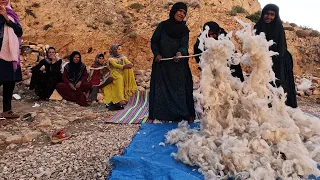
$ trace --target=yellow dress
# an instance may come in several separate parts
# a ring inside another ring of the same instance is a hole
[[[111,102],[115,104],[118,103],[123,100],[128,100],[138,89],[135,79],[133,69],[123,69],[123,66],[132,63],[124,56],[117,58],[109,58],[110,69],[111,71],[111,75],[113,78],[113,82],[109,84],[103,88],[104,98],[104,102],[105,104],[109,104]]]

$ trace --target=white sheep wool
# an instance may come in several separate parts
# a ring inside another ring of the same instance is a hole
[[[269,83],[275,80],[275,75],[272,69],[272,56],[277,54],[269,50],[269,46],[274,43],[266,40],[264,32],[257,36],[253,31],[250,24],[239,21],[243,28],[234,34],[242,44],[241,49],[242,53],[235,53],[235,46],[230,39],[232,32],[225,36],[221,34],[217,40],[207,37],[208,26],[200,37],[200,48],[205,49],[200,61],[201,73],[200,87],[194,94],[197,103],[196,107],[202,114],[200,129],[191,129],[186,121],[180,122],[177,129],[169,131],[166,135],[166,144],[177,144],[178,152],[171,154],[174,158],[186,164],[199,167],[198,171],[202,173],[206,179],[224,179],[231,177],[242,179],[267,179],[274,180],[278,178],[285,179],[300,179],[312,174],[319,176],[320,172],[317,168],[317,164],[320,160],[320,121],[316,118],[305,115],[299,108],[293,109],[285,105],[285,94],[282,88],[275,88]],[[232,76],[228,65],[241,62],[251,67],[252,71],[249,77],[243,82]]]

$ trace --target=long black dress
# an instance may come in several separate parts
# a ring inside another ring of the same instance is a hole
[[[61,59],[56,62],[52,64],[46,59],[43,59],[35,66],[31,69],[32,73],[32,75],[30,85],[30,89],[35,89],[35,93],[40,97],[38,98],[45,99],[49,98],[55,89],[57,84],[62,81],[61,67],[62,61]],[[45,68],[45,72],[41,71],[40,69],[43,65]]]
[[[172,60],[158,62],[153,61],[150,88],[149,113],[149,118],[151,119],[180,121],[181,120],[188,120],[195,117],[194,103],[193,98],[193,87],[192,76],[187,59],[180,59],[177,63]],[[175,56],[177,52],[181,52],[182,55],[188,55],[188,49],[189,33],[180,38],[171,38],[164,29],[165,20],[159,24],[154,33],[151,39],[151,48],[154,56],[161,55],[163,59]]]
[[[292,56],[287,49],[286,37],[284,29],[282,25],[282,22],[279,15],[279,7],[273,4],[267,4],[263,9],[262,14],[260,19],[254,27],[257,30],[256,33],[259,34],[262,32],[264,32],[268,41],[273,39],[274,43],[269,49],[275,52],[278,52],[279,54],[272,57],[273,65],[273,70],[277,79],[276,86],[282,86],[287,95],[286,105],[290,106],[293,108],[297,108],[296,92],[294,80],[293,67],[293,61]],[[265,23],[263,17],[269,10],[275,11],[275,19],[269,23]]]

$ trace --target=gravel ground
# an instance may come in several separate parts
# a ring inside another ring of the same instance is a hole
[[[91,121],[81,122],[73,122],[67,130],[73,135],[70,139],[64,141],[60,144],[52,145],[48,140],[49,138],[45,135],[40,136],[32,143],[17,145],[11,144],[5,149],[4,154],[0,154],[0,179],[80,179],[105,179],[109,175],[111,168],[109,161],[110,158],[115,155],[121,155],[125,147],[129,145],[133,136],[137,131],[139,127],[138,125],[122,125],[106,124],[102,122]]]
[[[139,130],[139,125],[127,125],[105,124],[104,119],[112,116],[116,112],[109,112],[102,106],[83,108],[76,105],[65,102],[38,102],[42,105],[37,108],[31,108],[35,101],[29,97],[34,96],[25,89],[18,89],[24,100],[18,102],[13,100],[14,110],[22,114],[29,112],[37,114],[34,122],[25,122],[20,120],[0,121],[0,180],[4,179],[8,180],[15,179],[104,179],[108,177],[112,167],[109,161],[112,156],[117,155],[122,155],[123,151],[130,143],[134,134]],[[9,132],[13,135],[21,133],[26,129],[41,133],[38,137],[29,142],[13,143],[9,144],[1,139],[1,133],[5,132]],[[318,104],[316,99],[299,97],[299,107],[303,110],[318,113],[320,112],[320,104]],[[50,143],[50,137],[54,130],[63,127],[68,133],[72,135],[70,139],[64,141],[60,144],[54,145]],[[46,119],[48,116],[51,121],[48,123]],[[41,127],[39,124],[46,125]]]

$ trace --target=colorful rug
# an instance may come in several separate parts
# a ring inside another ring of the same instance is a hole
[[[130,99],[126,107],[122,110],[116,113],[112,118],[108,119],[105,121],[106,123],[123,124],[134,124],[151,123],[149,124],[158,123],[171,123],[174,121],[166,121],[150,120],[148,119],[149,107],[149,91],[137,91]],[[196,114],[196,119],[200,119],[200,115],[197,111]]]

